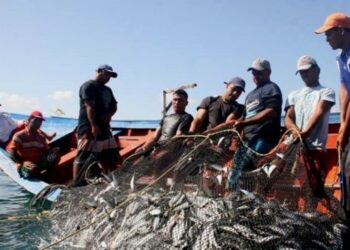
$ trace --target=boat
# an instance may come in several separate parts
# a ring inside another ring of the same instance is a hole
[[[50,147],[60,147],[61,157],[59,164],[51,171],[55,174],[49,179],[40,180],[36,179],[25,179],[20,177],[16,169],[15,164],[9,157],[8,153],[0,147],[0,169],[23,188],[33,194],[36,195],[51,184],[67,184],[72,178],[72,165],[77,152],[76,145],[76,135],[73,131],[65,135],[50,143]],[[154,124],[148,124],[148,128],[116,127],[112,128],[113,135],[117,143],[121,157],[121,162],[134,153],[136,149],[143,145],[154,132],[155,131]],[[58,187],[45,198],[52,202],[56,201],[61,191]],[[134,126],[138,127],[135,123]]]
[[[50,143],[50,147],[59,147],[61,152],[61,158],[59,163],[53,170],[54,174],[51,179],[41,180],[27,180],[20,177],[15,169],[14,163],[9,158],[7,154],[4,150],[0,150],[0,168],[22,187],[35,195],[50,184],[64,184],[68,182],[72,179],[72,165],[77,152],[76,147],[76,139],[75,134],[73,131]],[[152,136],[159,121],[119,121],[113,123],[123,126],[116,127],[112,125],[113,135],[118,145],[122,161],[130,156]],[[329,130],[327,148],[328,151],[326,176],[324,186],[333,193],[333,196],[339,200],[340,196],[340,189],[338,181],[338,154],[336,144],[337,132],[339,128],[339,124],[335,122],[329,124]],[[59,195],[60,190],[50,193],[47,199],[51,201],[55,201]],[[291,181],[291,184],[295,189],[300,189],[300,184],[297,179]],[[299,206],[302,210],[305,202],[302,197],[298,201]],[[323,212],[327,212],[320,202],[317,210]]]

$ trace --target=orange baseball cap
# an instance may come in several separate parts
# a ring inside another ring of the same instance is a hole
[[[317,34],[323,33],[333,28],[337,28],[335,27],[342,28],[346,28],[350,29],[350,17],[340,12],[336,12],[338,13],[334,13],[328,16],[323,25],[314,32]]]

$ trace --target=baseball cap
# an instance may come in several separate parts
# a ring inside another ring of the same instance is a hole
[[[30,115],[29,117],[32,118],[37,118],[42,120],[45,121],[45,120],[41,112],[39,111],[33,111]]]
[[[110,73],[111,75],[111,77],[115,78],[119,75],[115,72],[114,72],[112,67],[106,64],[102,64],[104,65],[100,65],[97,69],[97,71],[101,71],[102,70]]]
[[[229,81],[228,82],[224,82],[226,85],[231,84],[232,84],[237,87],[240,87],[243,91],[244,93],[245,91],[245,82],[242,78],[238,77],[235,77],[233,78]]]
[[[325,21],[323,25],[314,32],[317,34],[323,33],[333,28],[337,28],[335,27],[342,28],[346,28],[350,29],[350,17],[345,15],[345,14],[340,12],[336,12],[328,16]]]
[[[270,62],[264,59],[257,58],[259,59],[254,60],[251,67],[247,69],[249,70],[246,71],[255,70],[259,71],[266,70],[271,70]]]
[[[297,69],[296,74],[300,71],[304,70],[308,70],[309,69],[313,66],[318,66],[316,60],[310,56],[304,55],[299,58],[297,62]]]

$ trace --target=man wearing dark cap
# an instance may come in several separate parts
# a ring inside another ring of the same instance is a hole
[[[120,156],[118,151],[116,142],[112,135],[110,127],[110,122],[117,109],[117,102],[111,89],[105,85],[111,80],[109,79],[117,77],[117,73],[113,71],[112,67],[108,65],[102,65],[97,68],[95,78],[84,83],[80,88],[79,94],[80,100],[80,109],[77,129],[78,143],[78,152],[73,167],[73,185],[77,185],[81,183],[81,178],[84,171],[83,167],[85,162],[92,156],[96,160],[103,166],[105,173],[114,168]]]
[[[278,142],[280,134],[280,124],[282,104],[282,94],[280,89],[277,84],[273,83],[270,79],[271,71],[271,67],[269,61],[259,58],[254,61],[252,65],[248,70],[252,72],[253,80],[257,87],[249,93],[246,98],[245,105],[244,119],[238,120],[235,124],[236,129],[244,128],[244,140],[246,145],[255,151],[261,153],[268,153]],[[230,176],[229,181],[231,188],[235,188],[239,177],[241,175],[241,171],[255,169],[255,154],[251,151],[247,150],[243,145],[240,145],[235,153],[233,161],[233,167]]]
[[[340,75],[340,88],[339,92],[340,98],[340,128],[338,133],[337,144],[342,153],[341,166],[342,192],[341,202],[345,212],[345,219],[349,227],[350,223],[350,139],[349,141],[350,135],[350,17],[343,13],[338,12],[332,14],[327,17],[323,25],[314,32],[317,34],[325,33],[327,41],[333,50],[341,49],[337,57],[337,62]],[[346,243],[350,245],[349,242]]]
[[[50,151],[47,142],[47,136],[40,129],[42,123],[45,119],[40,111],[33,111],[30,115],[24,129],[14,134],[14,135],[10,143],[6,148],[12,158],[15,162],[20,175],[24,178],[39,178],[42,176],[43,172],[55,166],[58,162],[60,157],[58,148],[51,149]]]
[[[236,101],[245,89],[245,82],[241,77],[236,77],[225,83],[225,91],[223,95],[215,97],[210,96],[203,99],[197,109],[197,113],[191,125],[190,130],[191,133],[203,132],[207,130],[212,129],[223,123],[233,120],[237,120],[242,116],[243,112],[244,106],[240,104]]]

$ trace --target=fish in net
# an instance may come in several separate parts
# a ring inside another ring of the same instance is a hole
[[[349,228],[339,222],[336,215],[340,203],[333,197],[334,187],[324,188],[325,196],[318,197],[315,193],[315,185],[311,184],[316,178],[305,165],[305,149],[303,143],[299,141],[288,143],[284,140],[272,151],[266,155],[256,155],[255,170],[243,171],[239,180],[239,189],[233,192],[227,189],[228,173],[232,165],[230,161],[240,141],[239,135],[233,130],[224,130],[205,136],[185,136],[176,138],[161,146],[148,155],[135,155],[126,160],[121,168],[115,171],[101,184],[64,190],[51,213],[53,244],[57,241],[57,245],[81,249],[343,249],[345,236]]]

